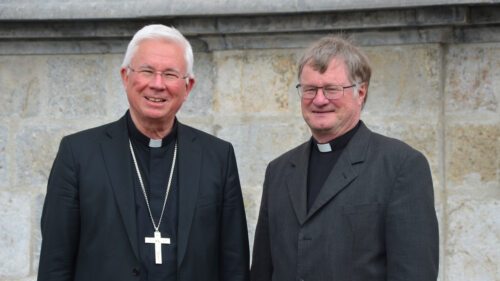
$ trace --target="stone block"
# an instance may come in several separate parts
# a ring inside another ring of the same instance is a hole
[[[444,243],[444,236],[445,230],[447,226],[445,218],[444,209],[446,202],[436,202],[435,206],[437,218],[438,219],[439,239],[439,264],[438,281],[443,281],[444,279],[444,255],[445,257],[444,251],[444,247],[442,246]]]
[[[79,130],[73,127],[60,125],[60,127],[54,126],[50,127],[46,126],[26,126],[15,136],[16,142],[16,185],[29,186],[45,186],[47,182],[48,176],[58,149],[61,138],[65,135]]]
[[[185,114],[181,109],[181,112],[177,114],[177,117],[180,122],[186,125],[190,126],[207,133],[213,135],[215,134],[215,130],[214,119],[211,115],[200,117],[193,117],[193,115],[189,115]]]
[[[0,249],[0,280],[7,278],[18,278],[25,277],[29,274],[30,268],[30,262],[31,222],[30,218],[31,214],[31,202],[29,194],[18,192],[0,192]]]
[[[367,102],[364,111],[374,115],[398,115],[420,117],[427,116],[434,117],[439,116],[441,109],[441,94],[440,83],[442,52],[438,45],[430,44],[425,45],[368,47],[363,48],[372,66],[372,76],[369,89]]]
[[[236,51],[214,52],[214,61],[216,68],[216,75],[214,99],[214,111],[222,113],[228,112],[253,113],[281,113],[289,111],[289,97],[296,92],[294,88],[297,80],[296,76],[297,52],[292,50],[249,50],[245,51]]]
[[[106,89],[107,79],[107,66],[102,56],[94,55],[69,55],[67,56],[58,56],[48,57],[47,62],[47,72],[46,77],[48,85],[48,99],[46,113],[52,117],[62,117],[72,119],[88,116],[104,116],[106,111],[105,106],[105,99],[108,94]]]
[[[113,120],[120,118],[125,112],[128,108],[128,102],[127,95],[123,86],[121,77],[120,72],[122,61],[125,54],[111,54],[103,56],[103,58],[107,66],[106,69],[106,77],[104,81],[102,81],[106,87],[106,97],[105,110],[108,116]]]
[[[0,56],[0,93],[0,116],[11,117],[33,117],[38,115],[41,109],[44,90],[42,86],[43,82],[43,77],[46,75],[43,70],[44,61],[43,58],[35,56]]]
[[[291,118],[287,120],[275,119],[270,118],[268,119],[254,120],[251,122],[244,122],[229,124],[226,123],[224,126],[218,125],[216,135],[233,143],[238,164],[240,177],[242,185],[261,185],[264,180],[265,170],[269,162],[285,152],[309,139],[310,135],[309,129],[301,118]]]
[[[0,55],[22,55],[26,56],[39,55],[54,55],[61,56],[73,54],[80,55],[89,55],[109,53],[122,53],[129,41],[121,39],[109,39],[109,37],[101,40],[95,38],[99,36],[94,31],[91,36],[94,38],[90,39],[86,36],[80,40],[75,40],[74,35],[69,35],[63,32],[64,39],[56,38],[60,36],[52,37],[43,31],[42,22],[35,21],[28,24],[25,21],[22,25],[24,30],[32,29],[41,31],[40,37],[34,36],[36,38],[42,40],[33,40],[33,37],[28,35],[26,39],[21,33],[15,33],[20,36],[20,40],[0,40]],[[70,25],[65,27],[68,29],[83,28],[80,22],[72,21]],[[55,21],[53,25],[60,26],[66,24]],[[2,28],[8,29],[10,28],[3,25],[0,28],[0,37],[2,34]],[[87,23],[98,29],[95,22]],[[117,36],[126,36],[119,31]],[[101,36],[110,36],[109,33]],[[132,35],[132,31],[130,31],[130,38]],[[11,30],[8,32],[17,32]],[[43,77],[47,76],[44,73]],[[72,24],[76,24],[74,27]]]
[[[261,199],[262,193],[262,186],[242,186],[243,197],[244,201],[248,229],[248,233],[250,245],[250,249],[253,249],[253,245],[256,227],[257,222],[259,213]]]
[[[194,63],[195,85],[181,109],[181,111],[184,115],[193,116],[204,116],[212,114],[213,99],[215,75],[214,74],[214,67],[211,53],[195,53]]]
[[[8,139],[8,131],[9,133],[8,127],[1,125],[0,126],[0,188],[3,188],[9,186],[10,184],[9,176],[8,155],[7,143]]]
[[[4,281],[35,281],[37,280],[37,276],[38,275],[34,274],[32,275],[31,275],[27,277],[19,279],[15,279],[1,280]]]
[[[447,57],[447,65],[445,85],[445,106],[447,114],[456,114],[463,118],[463,113],[494,113],[498,114],[499,110],[500,94],[500,48],[498,44],[494,45],[486,45],[488,44],[476,45],[465,44],[450,47]]]
[[[194,33],[194,26],[199,25],[198,30],[203,29],[204,33],[214,33],[217,31],[225,34],[274,33],[287,33],[299,31],[312,31],[316,32],[321,31],[331,32],[333,30],[349,30],[365,28],[369,26],[371,29],[392,28],[399,26],[432,26],[448,24],[463,24],[467,19],[467,9],[464,7],[437,7],[423,8],[412,10],[404,9],[351,11],[347,13],[333,13],[330,11],[318,9],[316,13],[303,13],[275,15],[256,15],[244,17],[222,17],[216,21],[197,22],[185,21],[183,26],[188,25],[188,30]],[[335,11],[340,8],[336,5]],[[319,1],[314,0],[315,4]],[[213,26],[216,22],[217,26]]]
[[[163,16],[169,18],[190,15],[203,15],[207,16],[220,15],[263,14],[300,13],[323,11],[335,11],[377,9],[411,8],[425,6],[497,3],[490,0],[417,0],[405,1],[404,4],[398,1],[377,1],[363,0],[353,1],[331,0],[275,1],[258,0],[254,1],[232,1],[222,0],[212,1],[194,0],[183,2],[148,1],[148,5],[142,5],[136,1],[97,1],[90,4],[72,0],[63,2],[53,1],[42,2],[38,1],[32,2],[24,0],[13,1],[7,1],[1,4],[3,12],[0,16],[1,20],[32,20],[37,19],[46,20],[63,19],[67,20],[84,19],[89,20],[99,18],[113,20],[122,18],[126,19],[131,18],[155,18]]]
[[[45,196],[44,194],[39,194],[34,198],[33,211],[33,215],[31,219],[32,225],[34,226],[32,232],[32,243],[31,247],[32,257],[31,264],[32,272],[34,273],[38,272],[40,254],[41,250],[41,243],[42,241],[40,225],[41,225],[41,218]]]
[[[446,176],[447,180],[456,183],[460,183],[469,175],[474,174],[478,174],[483,182],[494,181],[499,181],[500,161],[500,123],[492,124],[462,124],[450,125],[446,130],[445,142],[446,144]]]
[[[498,262],[500,259],[500,251],[498,251],[500,243],[500,199],[471,200],[465,197],[458,196],[449,198],[449,204],[447,209],[449,226],[447,234],[444,257],[446,266],[444,270],[446,281],[492,281],[497,280],[500,275],[500,268]]]

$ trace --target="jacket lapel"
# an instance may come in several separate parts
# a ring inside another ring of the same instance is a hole
[[[179,203],[178,226],[178,257],[177,262],[179,268],[181,264],[186,252],[191,225],[196,205],[200,181],[202,157],[202,149],[193,130],[179,122],[178,127],[178,131],[179,169],[178,173],[179,179]]]
[[[310,141],[309,141],[298,147],[298,151],[293,155],[297,156],[290,159],[289,173],[286,182],[287,182],[288,192],[295,212],[298,220],[301,225],[304,223],[307,217],[307,176],[309,159],[310,147]]]
[[[340,156],[336,164],[330,173],[320,191],[316,199],[308,212],[306,220],[312,217],[319,210],[332,199],[342,190],[347,187],[350,183],[356,179],[358,175],[357,172],[356,165],[365,161],[370,135],[371,133],[361,120],[360,126]]]
[[[107,173],[109,176],[111,184],[122,220],[129,238],[129,241],[136,257],[139,258],[137,241],[137,232],[134,192],[133,180],[131,166],[131,161],[128,144],[128,133],[125,116],[111,125],[107,132],[109,139],[101,143],[101,148]]]
[[[344,151],[338,160],[336,164],[330,173],[320,191],[309,211],[307,218],[311,217],[324,205],[328,202],[358,176],[354,171],[351,164],[347,151]]]

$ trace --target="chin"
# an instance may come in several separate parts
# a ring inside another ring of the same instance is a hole
[[[163,114],[157,113],[145,113],[144,116],[146,119],[153,120],[160,120],[165,118],[166,116],[166,114],[162,113]]]
[[[319,134],[326,134],[332,131],[332,128],[330,127],[313,127],[315,128],[311,128],[311,130]]]
[[[312,122],[314,123],[310,123],[310,127],[317,129],[315,130],[323,131],[327,131],[331,130],[334,126],[334,124],[330,124],[322,122]]]

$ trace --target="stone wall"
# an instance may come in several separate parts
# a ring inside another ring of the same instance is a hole
[[[401,139],[423,152],[430,162],[434,181],[441,240],[440,281],[476,281],[500,280],[500,113],[500,6],[496,4],[482,5],[443,5],[435,7],[400,8],[264,15],[163,17],[140,19],[50,21],[46,20],[6,20],[0,12],[0,250],[0,281],[36,280],[40,242],[39,223],[48,175],[61,137],[72,132],[116,120],[128,107],[118,73],[126,43],[141,25],[153,22],[176,26],[187,35],[194,47],[197,84],[179,115],[180,120],[232,142],[236,151],[247,213],[251,242],[253,237],[266,165],[272,159],[309,138],[310,134],[301,117],[299,99],[295,91],[297,60],[306,45],[325,34],[347,34],[366,51],[374,70],[368,101],[361,117],[372,130]]]

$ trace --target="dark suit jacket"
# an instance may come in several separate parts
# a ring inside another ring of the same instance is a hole
[[[423,155],[402,142],[373,133],[363,123],[347,145],[327,179],[309,212],[306,207],[307,175],[310,150],[310,142],[306,142],[271,162],[267,168],[260,211],[255,238],[251,274],[251,281],[287,281],[294,280],[317,281],[367,281],[386,280],[425,281],[436,280],[438,272],[438,226],[434,207],[433,188],[429,166]]]
[[[42,245],[38,277],[40,281],[72,280],[99,281],[123,281],[140,279],[136,215],[133,186],[134,179],[125,117],[116,122],[74,134],[63,138],[49,178],[42,218]],[[231,144],[179,123],[178,130],[178,162],[179,189],[177,274],[179,281],[210,280],[248,280],[249,257],[247,227],[235,156]]]

